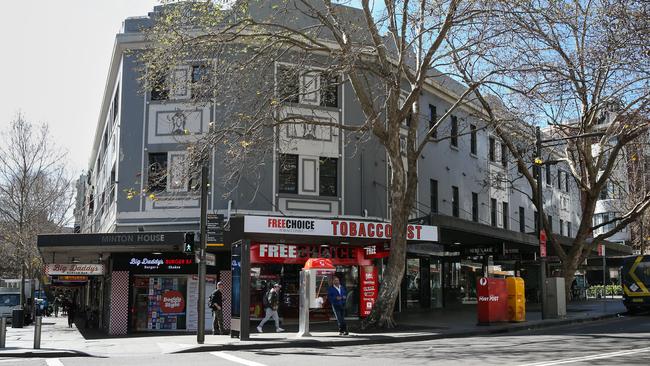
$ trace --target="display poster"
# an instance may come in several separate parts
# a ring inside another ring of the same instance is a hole
[[[198,297],[199,281],[197,275],[193,275],[188,278],[187,293],[187,330],[192,331],[196,331],[198,328]],[[209,298],[216,287],[216,276],[208,275],[207,274],[205,288],[206,300],[205,304],[206,308],[205,317],[205,330],[212,330],[212,312],[209,306]]]
[[[373,266],[361,266],[360,291],[360,316],[365,317],[369,316],[376,300],[378,292],[378,274],[377,267]]]

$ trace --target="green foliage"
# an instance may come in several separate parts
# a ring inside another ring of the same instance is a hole
[[[606,285],[605,288],[607,296],[619,296],[623,294],[622,285]],[[587,288],[587,293],[588,297],[597,297],[602,296],[603,292],[603,285],[594,285]]]

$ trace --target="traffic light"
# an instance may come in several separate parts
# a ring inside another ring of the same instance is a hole
[[[186,232],[184,235],[184,245],[183,252],[186,253],[191,254],[189,253],[194,253],[194,240],[195,236],[194,232]]]

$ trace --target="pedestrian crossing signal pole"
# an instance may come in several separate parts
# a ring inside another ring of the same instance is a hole
[[[546,237],[543,225],[543,214],[544,216],[543,205],[542,168],[543,164],[542,155],[542,144],[540,126],[536,127],[536,157],[535,161],[536,169],[537,195],[536,200],[538,203],[538,229],[537,233],[540,246],[540,271],[541,297],[540,302],[542,319],[546,319],[546,298],[547,294],[546,287]]]
[[[208,166],[204,160],[201,167],[201,191],[200,214],[200,239],[199,256],[198,271],[199,279],[198,302],[198,318],[197,341],[198,344],[203,344],[205,339],[205,323],[206,301],[205,287],[206,279],[206,249],[207,215],[208,174]]]

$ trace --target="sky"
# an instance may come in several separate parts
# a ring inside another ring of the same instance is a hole
[[[70,167],[76,174],[87,168],[115,37],[126,17],[146,15],[159,1],[152,0],[0,0],[0,45],[1,49],[0,66],[0,130],[5,131],[20,111],[28,121],[36,123],[47,123],[57,145],[67,150]]]

